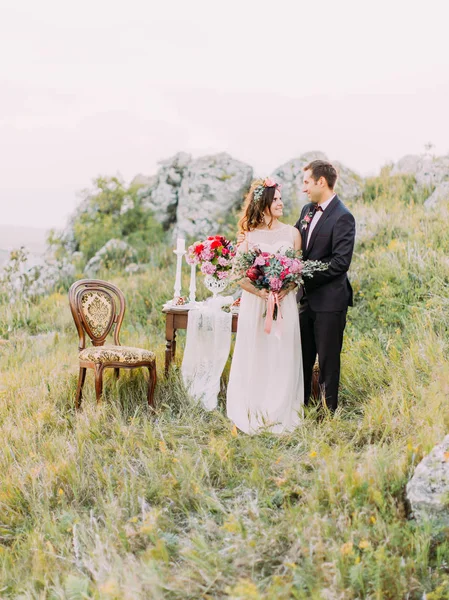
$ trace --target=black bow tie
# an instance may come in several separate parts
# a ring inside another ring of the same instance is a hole
[[[319,212],[319,211],[323,212],[323,209],[320,205],[316,205],[314,208],[314,212]]]

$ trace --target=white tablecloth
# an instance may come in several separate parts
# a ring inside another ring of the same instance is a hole
[[[224,312],[217,304],[210,303],[189,311],[185,351],[181,370],[184,382],[189,393],[193,398],[201,402],[207,410],[212,410],[217,407],[217,399],[220,388],[220,378],[229,355],[231,342],[232,314]]]

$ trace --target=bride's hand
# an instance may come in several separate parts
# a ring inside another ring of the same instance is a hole
[[[245,241],[246,237],[245,233],[239,233],[237,237],[237,245],[239,245],[243,242]]]
[[[279,292],[278,297],[279,301],[282,301],[285,297],[288,294],[293,290],[295,289],[296,285],[289,285],[288,287],[284,289]]]
[[[259,290],[258,295],[260,298],[266,301],[268,300],[269,293],[268,290],[264,289],[260,289],[262,290]]]

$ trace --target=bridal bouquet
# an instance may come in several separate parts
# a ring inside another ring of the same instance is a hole
[[[276,319],[280,309],[278,293],[282,291],[304,283],[303,277],[313,277],[314,272],[327,270],[328,265],[320,261],[302,260],[302,253],[289,248],[283,253],[270,254],[262,251],[256,247],[243,253],[238,254],[234,261],[234,273],[237,280],[246,276],[257,289],[265,289],[269,291],[265,328],[268,334],[271,330],[271,322]]]
[[[233,259],[235,256],[235,249],[232,243],[222,236],[210,236],[205,240],[196,242],[187,249],[186,261],[190,264],[201,264],[200,270],[204,275],[208,275],[218,280],[226,279],[230,276],[233,265]]]

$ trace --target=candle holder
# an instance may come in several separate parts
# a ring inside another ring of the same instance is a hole
[[[181,277],[182,257],[186,254],[186,250],[178,249],[172,251],[177,255],[176,274],[174,288],[174,296],[173,301],[175,301],[181,297]]]
[[[191,267],[190,279],[189,294],[189,303],[193,305],[195,304],[196,300],[196,264],[192,262]]]

